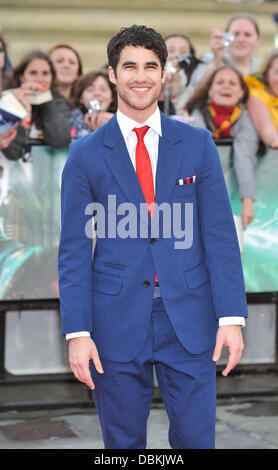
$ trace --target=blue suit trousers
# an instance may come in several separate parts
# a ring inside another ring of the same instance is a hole
[[[177,338],[164,307],[162,299],[153,299],[153,307],[147,335],[143,349],[133,361],[127,362],[117,362],[101,359],[105,374],[98,374],[91,365],[91,373],[96,386],[93,395],[101,426],[105,449],[146,449],[147,437],[147,422],[151,407],[153,386],[153,371],[155,366],[156,375],[160,391],[169,419],[169,444],[174,449],[214,449],[215,431],[216,391],[216,371],[215,364],[212,360],[213,348],[198,355],[192,354],[185,350]]]

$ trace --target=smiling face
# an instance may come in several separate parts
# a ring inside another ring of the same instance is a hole
[[[80,101],[88,110],[89,106],[89,102],[94,99],[99,100],[101,109],[101,111],[107,111],[112,101],[112,92],[110,87],[105,78],[99,75],[82,93]]]
[[[229,28],[229,32],[233,32],[235,36],[234,42],[232,44],[229,48],[229,52],[232,58],[236,60],[242,59],[250,57],[259,44],[259,37],[257,32],[253,23],[247,19],[240,18],[232,22]]]
[[[208,94],[210,99],[216,104],[224,107],[235,106],[240,100],[244,96],[244,91],[241,86],[240,80],[236,72],[230,69],[223,69],[219,71],[215,75]]]
[[[126,46],[121,52],[118,64],[115,71],[109,66],[109,77],[112,83],[117,86],[118,102],[119,109],[124,114],[138,122],[143,122],[156,110],[158,98],[160,94],[162,85],[165,81],[165,71],[163,71],[158,57],[153,51],[142,47],[136,47]]]
[[[61,47],[53,50],[50,56],[54,66],[56,73],[57,82],[64,85],[68,85],[73,84],[78,77],[78,73],[79,67],[78,59],[74,52],[67,48]]]
[[[45,60],[39,58],[35,58],[29,62],[20,78],[21,83],[25,83],[29,82],[32,83],[36,83],[47,89],[49,89],[51,85],[52,79],[51,69],[49,63]]]

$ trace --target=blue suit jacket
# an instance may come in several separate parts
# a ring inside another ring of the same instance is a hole
[[[227,316],[247,316],[246,297],[239,248],[230,204],[217,151],[208,131],[200,129],[172,120],[161,114],[162,136],[160,140],[156,179],[156,203],[159,207],[165,201],[172,210],[174,203],[183,203],[181,212],[182,228],[187,214],[184,203],[193,203],[193,238],[191,247],[177,249],[175,244],[180,235],[172,227],[170,233],[163,237],[163,210],[159,211],[160,216],[156,220],[156,241],[151,240],[150,218],[140,216],[140,204],[145,202],[140,186],[115,116],[97,131],[73,143],[62,175],[62,220],[59,256],[60,306],[63,334],[83,330],[91,331],[101,357],[117,361],[129,361],[136,357],[144,343],[149,325],[153,299],[153,282],[157,272],[164,305],[177,336],[184,347],[193,354],[198,354],[213,346],[218,325],[217,318]],[[92,260],[92,240],[86,236],[85,229],[91,223],[91,202],[101,203],[104,208],[105,232],[97,239],[96,248]],[[119,205],[128,202],[134,205],[133,223],[146,234],[142,237],[134,235],[126,238],[119,236],[118,227],[125,224],[128,213],[119,214]],[[176,180],[196,175],[196,183],[176,185]],[[114,195],[113,204],[108,207],[108,195]]]

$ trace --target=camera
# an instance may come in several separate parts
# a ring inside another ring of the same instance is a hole
[[[90,118],[95,114],[99,113],[101,109],[100,103],[99,100],[95,99],[91,100],[90,99],[89,104],[88,113]]]
[[[197,64],[197,60],[194,55],[190,54],[186,54],[179,56],[175,57],[178,63],[180,68],[184,70],[187,73],[191,72],[195,67]],[[167,73],[169,73],[173,74],[177,72],[177,68],[173,65],[171,61],[168,61],[166,65],[166,69]]]
[[[191,73],[197,64],[197,60],[196,57],[192,54],[188,53],[190,54],[185,54],[181,56],[178,56],[177,58],[180,68],[181,68],[187,73]]]
[[[230,32],[223,32],[222,38],[222,42],[225,47],[226,47],[230,46],[233,42],[235,38],[235,34]]]

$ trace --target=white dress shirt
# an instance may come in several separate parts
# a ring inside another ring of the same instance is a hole
[[[118,108],[117,113],[117,120],[126,144],[128,152],[135,170],[136,172],[135,154],[137,139],[136,133],[133,131],[134,127],[142,127],[146,125],[150,128],[144,137],[144,141],[150,157],[153,175],[154,187],[155,188],[156,171],[158,156],[159,137],[162,136],[161,123],[161,116],[158,106],[155,111],[143,124],[141,124],[124,115]],[[219,326],[230,325],[238,325],[245,326],[245,317],[230,316],[228,317],[223,317],[219,318]],[[81,336],[90,336],[90,332],[85,331],[71,333],[66,335],[66,339]]]

